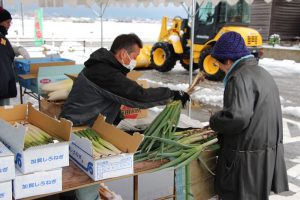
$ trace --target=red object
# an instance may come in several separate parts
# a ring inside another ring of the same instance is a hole
[[[136,119],[139,113],[140,113],[140,109],[138,108],[133,108],[126,106],[123,105],[121,108],[121,111],[124,117],[124,118],[129,119]]]
[[[41,83],[45,84],[46,83],[50,83],[52,81],[49,79],[41,79],[40,82]]]

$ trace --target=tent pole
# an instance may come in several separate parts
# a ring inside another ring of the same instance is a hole
[[[101,28],[101,48],[103,48],[103,7],[102,9],[103,4],[101,2],[100,5],[100,14]]]
[[[101,22],[101,47],[103,47],[103,17],[106,9],[108,5],[110,0],[107,0],[104,7],[103,8],[103,4],[102,2],[100,3],[99,1],[99,5],[100,9],[99,15]]]
[[[189,72],[189,83],[190,87],[193,81],[193,60],[194,42],[194,37],[195,25],[194,27],[195,19],[195,12],[196,4],[195,0],[193,0],[192,3],[191,16],[190,14],[191,20],[191,35],[190,54]],[[191,117],[191,110],[192,102],[190,101],[188,105],[188,116]]]
[[[24,19],[23,6],[22,0],[21,1],[20,3],[21,11],[22,25],[22,34],[24,37]]]

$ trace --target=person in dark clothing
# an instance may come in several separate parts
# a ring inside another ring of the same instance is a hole
[[[264,200],[269,199],[270,191],[277,193],[289,190],[288,186],[287,173],[284,158],[282,119],[281,107],[278,88],[271,75],[265,70],[258,66],[258,61],[249,52],[241,35],[235,32],[228,32],[223,34],[214,46],[211,56],[217,60],[216,63],[226,74],[224,81],[225,89],[223,103],[223,109],[212,115],[210,119],[210,127],[219,134],[221,148],[218,157],[215,187],[217,193],[222,200]]]
[[[66,101],[61,112],[60,117],[68,119],[72,121],[74,126],[87,125],[92,126],[98,115],[101,114],[105,116],[108,123],[113,123],[116,119],[120,110],[120,106],[124,105],[137,108],[147,108],[160,105],[164,105],[173,100],[181,100],[183,105],[190,99],[189,95],[182,91],[174,91],[164,87],[154,88],[144,88],[135,82],[126,77],[126,74],[132,70],[135,66],[136,62],[135,60],[139,54],[142,47],[142,41],[134,34],[121,34],[113,41],[110,51],[102,47],[91,54],[89,59],[84,63],[85,67],[78,76]],[[90,200],[99,199],[98,194],[98,185],[93,186],[81,189],[75,191],[77,200]]]
[[[6,10],[1,7],[0,8],[0,106],[7,105],[9,105],[9,98],[16,97],[17,93],[15,78],[14,71],[12,66],[15,55],[14,51],[8,39],[6,38],[7,32],[11,24],[11,20],[12,20],[10,13]]]
[[[17,93],[15,77],[15,74],[13,68],[13,63],[15,56],[20,55],[26,55],[26,57],[29,57],[27,51],[22,47],[15,47],[13,48],[6,36],[10,27],[12,19],[11,14],[6,10],[1,7],[0,8],[0,106],[7,105],[11,104],[10,103],[9,98],[16,97]]]
[[[104,48],[100,48],[91,54],[89,59],[84,63],[85,67],[79,75],[65,103],[60,116],[67,119],[71,120],[75,126],[84,125],[89,125],[91,126],[99,114],[106,116],[106,121],[109,123],[113,123],[119,112],[121,104],[122,105],[138,108],[147,108],[160,105],[164,105],[172,100],[181,100],[184,105],[189,98],[187,93],[180,91],[173,91],[167,88],[162,87],[156,88],[149,88],[145,89],[135,82],[126,77],[126,74],[132,70],[135,66],[135,58],[139,55],[142,44],[141,40],[134,34],[124,34],[117,37],[112,44],[110,51]]]

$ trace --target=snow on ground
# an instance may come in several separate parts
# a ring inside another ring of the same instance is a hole
[[[101,36],[101,25],[100,21],[95,21],[91,23],[81,23],[71,20],[67,18],[64,20],[55,20],[55,18],[51,20],[43,20],[43,30],[44,38],[63,38],[70,41],[87,39],[91,40],[95,39],[99,39]],[[156,41],[159,35],[161,25],[159,20],[155,23],[140,22],[138,23],[123,22],[109,21],[103,21],[103,37],[105,41],[112,41],[117,35],[125,33],[134,33],[141,37],[145,41]],[[26,18],[24,21],[24,36],[22,36],[22,21],[19,19],[13,19],[13,25],[9,30],[8,38],[15,37],[27,37],[34,38],[34,22],[33,18]]]
[[[300,118],[300,106],[294,107],[289,106],[287,107],[282,107],[282,113],[288,115],[290,115],[297,118]]]
[[[299,50],[300,46],[300,44],[296,44],[292,46],[281,46],[276,44],[274,47],[270,45],[263,45],[263,49],[264,47],[269,48],[283,49],[294,50]]]
[[[259,61],[260,66],[261,66],[271,73],[274,76],[283,76],[296,75],[294,74],[300,75],[300,63],[296,63],[295,61],[291,60],[277,60],[270,58],[264,58]]]

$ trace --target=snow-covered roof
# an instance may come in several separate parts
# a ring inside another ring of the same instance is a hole
[[[166,6],[170,5],[168,4],[174,4],[172,5],[178,6],[182,3],[189,5],[187,6],[191,6],[193,0],[21,0],[23,4],[27,4],[38,3],[39,6],[44,7],[60,7],[64,5],[65,4],[69,4],[74,6],[79,5],[84,5],[88,6],[95,3],[100,4],[105,4],[109,3],[109,5],[131,6],[136,6],[141,4],[146,7],[152,4],[152,5],[157,6],[162,4]],[[216,5],[221,1],[226,1],[230,4],[233,5],[239,1],[240,0],[209,0],[215,5]],[[17,2],[14,0],[6,0],[4,4],[14,4]],[[254,0],[245,0],[248,4],[252,4]],[[206,0],[196,0],[196,2],[200,3]],[[269,3],[273,0],[263,0],[267,3]],[[288,1],[293,1],[291,0],[285,0]]]

